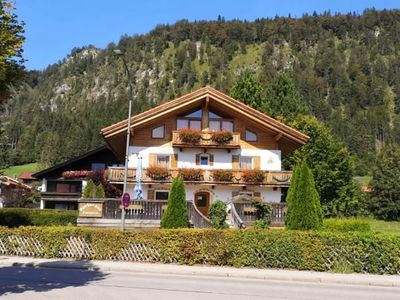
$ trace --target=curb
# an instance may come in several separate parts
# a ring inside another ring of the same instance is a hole
[[[320,284],[333,284],[384,287],[400,288],[400,275],[394,275],[351,274],[343,274],[308,271],[264,269],[237,268],[229,267],[201,266],[187,266],[170,264],[122,262],[104,261],[87,261],[65,260],[8,257],[0,258],[0,267],[24,267],[41,268],[64,269],[70,269],[86,271],[109,272],[126,272],[147,273],[171,275],[197,276],[227,278],[284,281]]]

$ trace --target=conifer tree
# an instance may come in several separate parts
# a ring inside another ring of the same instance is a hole
[[[231,90],[230,95],[232,97],[243,102],[251,107],[260,110],[261,110],[263,89],[259,81],[254,73],[249,69],[245,69],[240,75],[234,84]]]
[[[105,193],[103,185],[100,182],[100,184],[96,186],[95,191],[95,197],[93,198],[98,198],[100,199],[105,198]]]
[[[188,227],[188,222],[186,200],[186,196],[184,184],[182,178],[178,176],[173,180],[170,191],[168,199],[168,205],[166,210],[162,217],[161,224],[160,223],[161,228],[184,228]]]
[[[87,183],[83,191],[83,193],[82,197],[85,198],[91,198],[93,194],[93,191],[95,187],[93,180],[90,179]]]
[[[291,185],[289,189],[287,200],[288,206],[288,212],[286,218],[286,225],[288,229],[306,230],[313,229],[319,229],[322,225],[322,211],[319,196],[315,186],[314,178],[310,169],[303,160],[295,169],[292,179]]]

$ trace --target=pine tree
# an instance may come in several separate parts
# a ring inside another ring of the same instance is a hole
[[[263,104],[262,109],[265,113],[274,117],[282,117],[288,120],[293,120],[297,115],[306,113],[308,111],[307,107],[302,99],[293,82],[291,78],[287,74],[280,72],[277,76],[272,82],[270,86],[266,89],[266,99]]]
[[[259,81],[254,73],[250,69],[245,69],[240,75],[234,84],[231,90],[230,95],[232,97],[243,102],[253,108],[261,110],[263,89]]]
[[[306,230],[313,229],[319,229],[322,225],[322,211],[319,196],[315,186],[314,178],[310,169],[304,161],[296,166],[292,179],[291,185],[289,189],[287,200],[288,206],[288,212],[286,218],[286,225],[288,229]]]
[[[373,173],[373,179],[371,183],[372,192],[371,193],[371,209],[375,216],[381,219],[393,221],[400,221],[400,185],[399,181],[400,175],[400,151],[391,145],[385,148],[378,157],[377,161],[377,165]]]
[[[168,200],[168,205],[166,210],[162,217],[160,228],[184,228],[188,227],[188,222],[186,200],[186,195],[185,190],[184,183],[181,177],[176,177],[173,181],[171,187]]]

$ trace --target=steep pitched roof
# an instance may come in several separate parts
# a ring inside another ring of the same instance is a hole
[[[0,180],[1,184],[5,185],[6,186],[12,186],[22,188],[27,190],[31,190],[33,188],[30,186],[25,184],[18,181],[17,180],[7,176],[0,176]]]
[[[131,127],[132,129],[152,121],[155,118],[159,118],[175,110],[180,109],[186,106],[192,105],[197,102],[201,102],[205,97],[209,97],[210,101],[214,101],[223,107],[228,107],[239,114],[242,115],[256,123],[280,134],[284,137],[300,145],[305,144],[309,139],[309,137],[301,132],[278,121],[271,117],[258,111],[227,95],[211,87],[207,86],[165,103],[136,115],[131,118]],[[126,131],[127,123],[127,119],[109,126],[102,129],[101,133],[106,140],[111,137]]]

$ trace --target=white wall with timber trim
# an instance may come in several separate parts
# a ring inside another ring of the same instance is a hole
[[[213,188],[208,185],[195,184],[197,185],[185,185],[186,197],[187,200],[194,200],[194,194],[201,191],[208,191],[210,194],[210,199],[211,203],[216,200],[229,201],[232,197],[234,192],[260,192],[262,201],[271,202],[277,203],[281,202],[281,190],[279,187],[275,189],[271,187],[248,186],[244,191],[242,187],[228,186],[216,186]],[[152,185],[151,189],[157,191],[163,190],[168,191],[171,186],[162,186]],[[142,185],[143,193],[143,198],[148,200],[148,185]],[[134,184],[128,184],[128,192],[133,196]]]
[[[232,169],[232,155],[251,156],[260,156],[260,170],[281,171],[281,150],[249,149],[233,149],[230,153],[225,149],[207,149],[207,153],[214,155],[214,162],[213,166],[200,166],[196,165],[196,154],[204,153],[203,149],[191,149],[185,148],[180,151],[176,148],[171,147],[169,143],[165,146],[157,147],[149,147],[131,146],[129,149],[129,167],[133,168],[137,167],[138,156],[142,158],[142,167],[145,168],[149,166],[149,154],[161,154],[170,155],[175,153],[178,155],[177,168],[191,168],[214,169]]]

